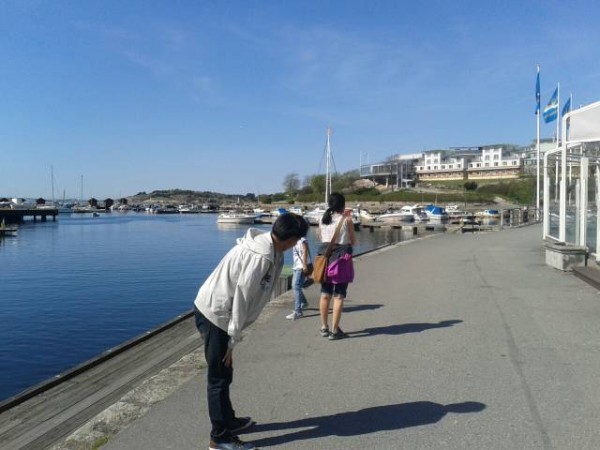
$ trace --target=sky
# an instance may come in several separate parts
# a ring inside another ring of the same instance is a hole
[[[52,0],[1,0],[0,13],[0,197],[51,198],[53,189],[56,198],[118,198],[159,189],[186,189],[237,194],[282,192],[284,176],[295,172],[300,179],[325,172],[324,154],[327,127],[332,127],[331,148],[337,172],[358,169],[360,163],[383,161],[391,155],[454,147],[508,143],[527,146],[536,138],[535,91],[536,64],[540,64],[542,108],[560,81],[562,105],[571,92],[575,107],[600,100],[600,1],[508,0],[500,2],[430,0],[422,3],[391,0],[202,0]],[[542,123],[541,137],[552,137],[555,125]]]

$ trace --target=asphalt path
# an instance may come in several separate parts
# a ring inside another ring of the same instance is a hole
[[[545,265],[540,225],[481,234],[447,234],[412,241],[356,258],[356,281],[350,287],[341,326],[349,338],[333,342],[319,336],[318,287],[306,289],[310,307],[303,319],[292,321],[284,319],[292,309],[291,294],[285,294],[271,304],[234,352],[235,370],[231,396],[238,415],[250,415],[259,423],[242,438],[264,449],[379,449],[594,450],[600,448],[600,300],[598,291],[571,275]],[[105,450],[207,449],[210,428],[207,413],[204,369],[199,369],[198,374],[101,447]]]

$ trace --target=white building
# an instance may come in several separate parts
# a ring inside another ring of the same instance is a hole
[[[522,154],[507,151],[501,146],[487,146],[481,148],[481,156],[473,161],[469,162],[467,170],[467,179],[474,179],[517,178],[522,172]]]
[[[385,162],[374,164],[362,165],[360,169],[360,176],[386,186],[407,187],[412,186],[419,181],[432,181],[516,178],[523,173],[524,160],[529,149],[513,145],[503,144],[476,147],[461,147],[439,150],[431,150],[418,154],[396,155]]]

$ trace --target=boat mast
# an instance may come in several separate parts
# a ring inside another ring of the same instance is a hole
[[[54,207],[55,202],[54,185],[54,178],[53,171],[53,167],[51,164],[51,180],[52,188],[51,186],[52,192],[52,203]]]
[[[326,168],[325,191],[325,203],[328,204],[329,195],[331,194],[332,184],[330,169],[331,161],[331,152],[330,143],[331,127],[328,127],[327,130],[326,153]]]

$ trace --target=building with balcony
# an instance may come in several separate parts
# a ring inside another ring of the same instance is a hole
[[[482,179],[497,179],[516,178],[522,173],[523,165],[523,149],[515,146],[499,145],[481,147],[481,155],[468,163],[467,172],[467,179],[471,180]]]
[[[452,180],[462,180],[466,179],[466,169],[470,161],[477,157],[480,149],[471,147],[461,147],[447,150],[432,150],[424,152],[421,159],[416,166],[416,173],[419,181]]]
[[[523,148],[523,172],[528,175],[536,175],[537,171],[537,144],[536,140],[533,140],[529,147]],[[542,171],[544,154],[548,151],[555,149],[558,145],[553,138],[540,139],[540,171]]]
[[[529,148],[506,144],[497,144],[478,147],[453,147],[448,149],[432,150],[417,154],[396,155],[381,163],[361,165],[360,170],[360,176],[381,185],[404,188],[414,186],[417,182],[432,181],[489,179],[499,179],[516,178],[524,172],[524,163]]]
[[[414,187],[416,180],[415,164],[421,159],[422,154],[419,153],[415,154],[399,154],[391,157],[386,161],[381,163],[361,165],[360,170],[360,178],[369,179],[375,183],[388,187],[399,188]]]

